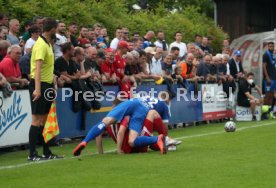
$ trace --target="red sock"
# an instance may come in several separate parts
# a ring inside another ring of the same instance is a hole
[[[151,120],[145,119],[143,125],[144,126],[142,131],[142,135],[147,136],[151,136],[153,133],[153,122],[149,121]]]
[[[155,118],[153,124],[153,130],[158,132],[158,134],[164,134],[162,135],[167,136],[168,132],[167,134],[167,130],[164,125],[161,118],[159,117],[157,118]]]

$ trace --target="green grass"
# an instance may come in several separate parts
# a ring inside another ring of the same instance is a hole
[[[75,187],[84,188],[89,187],[98,188],[110,188],[123,187],[130,188],[135,187],[144,188],[153,187],[208,188],[232,188],[259,187],[268,188],[275,187],[276,181],[276,154],[275,150],[276,146],[276,121],[264,121],[260,122],[238,122],[236,133],[227,133],[223,131],[223,124],[215,124],[186,128],[175,129],[169,132],[172,137],[180,138],[184,142],[178,146],[177,151],[171,152],[163,156],[156,152],[150,152],[143,154],[118,155],[114,152],[109,153],[102,155],[95,155],[96,149],[94,142],[90,143],[84,151],[81,160],[70,157],[73,149],[77,143],[71,144],[66,144],[61,147],[53,147],[52,150],[58,154],[63,154],[67,157],[62,160],[58,160],[41,163],[30,163],[26,162],[28,151],[13,152],[0,155],[0,188],[19,187],[57,187],[61,188],[66,187]],[[116,148],[111,139],[105,139],[104,144],[105,150],[111,150]],[[19,167],[12,167],[14,165],[23,165]],[[10,166],[11,168],[2,168]]]

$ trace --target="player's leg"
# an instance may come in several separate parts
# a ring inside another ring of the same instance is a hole
[[[133,147],[143,147],[151,145],[157,143],[159,147],[162,154],[164,154],[168,151],[167,150],[165,143],[165,139],[164,135],[154,136],[150,137],[146,136],[139,136],[139,135],[141,132],[143,119],[141,119],[137,118],[137,119],[132,118],[130,119],[129,128],[130,129],[129,136],[129,145]]]
[[[86,147],[87,143],[91,141],[92,140],[96,139],[96,137],[100,135],[105,131],[106,127],[107,127],[116,122],[116,119],[112,117],[105,117],[102,121],[92,127],[86,136],[80,144],[75,148],[73,152],[74,156],[78,156],[80,155],[82,150]]]

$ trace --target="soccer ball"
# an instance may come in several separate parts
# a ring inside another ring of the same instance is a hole
[[[227,121],[229,122],[226,122],[224,128],[226,132],[235,132],[236,128],[236,126],[235,122],[231,121]]]

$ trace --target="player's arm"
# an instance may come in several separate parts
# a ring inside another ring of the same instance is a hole
[[[121,148],[122,148],[122,146],[126,130],[127,130],[127,127],[121,125],[119,128],[119,130],[117,136],[117,153],[120,154],[124,153]]]
[[[263,70],[265,77],[265,78],[268,83],[272,82],[270,80],[270,78],[268,74],[267,67],[267,63],[265,62],[263,62]]]
[[[33,101],[35,101],[39,99],[41,95],[41,67],[42,69],[43,60],[36,60],[36,64],[35,77],[35,89],[33,93]]]
[[[262,96],[262,94],[261,90],[259,86],[255,85],[255,89],[256,89],[260,97]]]
[[[96,138],[96,143],[98,151],[99,154],[103,154],[104,153],[102,141],[102,134],[97,137]]]

